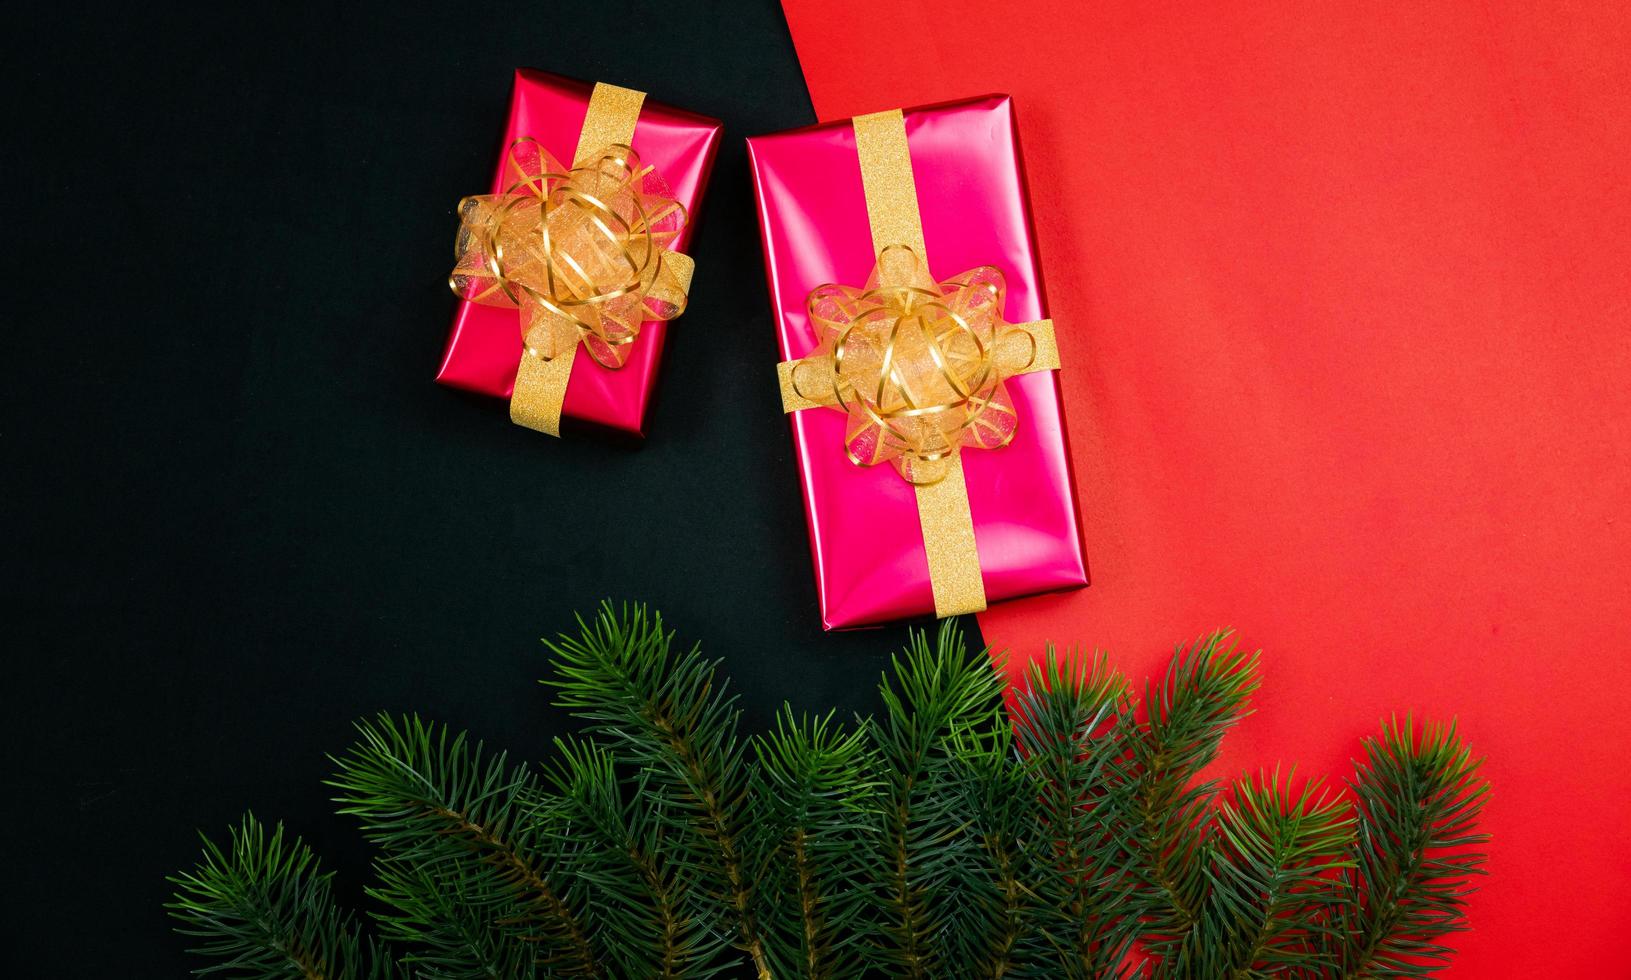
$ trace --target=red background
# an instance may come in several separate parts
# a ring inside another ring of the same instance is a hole
[[[1102,647],[1136,679],[1161,667],[1174,641],[1229,623],[1266,656],[1258,711],[1230,737],[1219,775],[1286,761],[1340,779],[1363,736],[1393,712],[1459,719],[1495,788],[1485,825],[1496,841],[1452,977],[1631,976],[1631,835],[1626,830],[1631,761],[1631,562],[1631,13],[1622,4],[1195,4],[1161,11],[1141,2],[784,0],[806,78],[821,119],[1000,91],[1016,96],[1050,303],[1067,369],[1062,373],[1094,585],[1083,592],[998,606],[980,618],[989,642],[1033,656],[1045,640]]]

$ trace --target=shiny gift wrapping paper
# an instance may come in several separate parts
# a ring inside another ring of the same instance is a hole
[[[889,466],[858,467],[844,454],[845,416],[835,410],[812,408],[790,413],[824,627],[832,630],[934,614],[935,605],[914,489]],[[1046,317],[1011,100],[1004,95],[904,111],[906,134],[930,271],[939,278],[984,265],[997,266],[1007,279],[1005,318],[1017,323]],[[846,120],[748,140],[770,289],[782,360],[807,357],[818,345],[805,303],[811,290],[826,283],[862,284],[876,260],[853,126]],[[997,451],[964,450],[961,456],[986,599],[991,602],[1023,595],[1081,587],[1088,579],[1056,371],[1040,371],[1007,380],[1020,419],[1013,442]]]
[[[623,367],[613,371],[584,356],[575,358],[561,408],[564,425],[599,427],[643,438],[646,412],[657,377],[668,324],[658,320],[644,323]],[[663,105],[648,98],[642,102],[631,145],[643,162],[654,165],[688,215],[687,223],[671,247],[676,251],[687,252],[721,132],[721,124],[716,120]],[[441,383],[506,399],[511,396],[523,347],[517,310],[459,301],[437,378]],[[515,72],[508,122],[503,133],[491,192],[499,193],[508,182],[503,169],[504,150],[518,139],[531,136],[558,159],[572,160],[586,116],[593,85],[530,69]]]

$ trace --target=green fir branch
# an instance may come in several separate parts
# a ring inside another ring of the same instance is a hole
[[[598,976],[597,957],[578,914],[564,902],[560,882],[552,879],[545,860],[552,839],[536,778],[523,767],[510,768],[503,753],[484,758],[483,746],[412,715],[397,719],[385,714],[356,725],[360,738],[347,754],[334,760],[339,769],[328,783],[339,791],[340,812],[360,819],[367,838],[382,848],[394,869],[413,868],[413,874],[400,873],[379,894],[384,901],[400,898],[413,903],[412,916],[437,908],[438,896],[416,899],[412,889],[419,883],[439,894],[455,889],[464,904],[485,910],[484,920],[498,933],[533,945],[538,963],[566,975]]]
[[[1402,725],[1396,720],[1385,726],[1381,737],[1364,740],[1365,757],[1352,784],[1359,816],[1358,835],[1351,856],[1352,867],[1342,879],[1345,902],[1332,917],[1338,931],[1342,980],[1390,977],[1426,978],[1447,966],[1453,951],[1438,939],[1467,928],[1466,903],[1474,878],[1485,873],[1483,847],[1489,836],[1476,830],[1490,787],[1477,775],[1481,764],[1460,740],[1455,725],[1426,725],[1419,733],[1409,718]]]
[[[404,949],[401,960],[418,980],[527,980],[544,974],[536,946],[524,933],[500,927],[480,879],[383,857],[375,862],[376,882],[366,892],[385,907],[373,916],[384,938]]]
[[[961,962],[945,945],[965,933],[955,927],[964,908],[969,876],[978,866],[969,860],[970,848],[979,846],[965,831],[968,820],[961,805],[967,798],[956,765],[959,754],[990,752],[1001,720],[1000,678],[985,651],[971,657],[955,620],[942,622],[932,647],[923,631],[912,631],[907,649],[893,660],[894,675],[879,686],[885,712],[869,728],[882,762],[880,773],[879,865],[884,875],[880,890],[880,940],[873,953],[878,966],[907,977],[930,977]]]
[[[1051,977],[1058,952],[1049,942],[1050,929],[1064,921],[1061,902],[1037,883],[1038,876],[1048,874],[1053,867],[1051,850],[1037,834],[1035,783],[1029,767],[1019,762],[1010,739],[993,751],[976,753],[960,760],[956,783],[965,797],[963,807],[973,820],[968,831],[979,840],[986,877],[972,892],[973,920],[985,928],[966,932],[960,954],[976,976],[996,978]]]
[[[861,944],[874,898],[865,858],[874,822],[875,763],[865,729],[846,731],[829,716],[797,717],[784,705],[771,732],[753,740],[759,775],[755,796],[760,801],[767,858],[765,865],[766,952],[775,974],[820,979],[855,976],[862,970]]]
[[[516,765],[440,725],[384,715],[363,722],[329,783],[378,849],[372,931],[331,901],[331,880],[305,845],[246,816],[225,848],[206,838],[198,866],[176,877],[169,911],[210,974],[279,980],[523,980],[551,976],[695,978],[735,970],[744,953],[760,980],[865,976],[1210,980],[1428,978],[1452,957],[1442,937],[1467,928],[1466,900],[1483,868],[1485,835],[1477,829],[1489,788],[1453,726],[1389,723],[1365,747],[1351,784],[1352,802],[1275,772],[1220,788],[1205,772],[1258,685],[1258,655],[1240,653],[1221,631],[1177,651],[1163,678],[1138,697],[1102,656],[1044,656],[1002,703],[1002,673],[986,652],[970,653],[954,623],[913,634],[879,687],[883,710],[850,726],[783,708],[770,732],[746,739],[716,662],[676,646],[657,615],[607,605],[575,635],[550,643],[558,701],[587,723],[584,737],[559,740],[544,766]]]
[[[1010,704],[1019,750],[1026,761],[1038,820],[1032,838],[1051,850],[1035,867],[1038,889],[1065,914],[1043,931],[1048,944],[1063,954],[1058,969],[1062,975],[1086,978],[1115,977],[1138,932],[1138,916],[1129,913],[1137,884],[1128,855],[1135,848],[1124,828],[1132,806],[1126,759],[1128,752],[1120,722],[1127,710],[1128,685],[1103,656],[1060,658],[1051,646],[1040,663],[1033,664]]]
[[[698,892],[690,869],[667,854],[660,811],[664,797],[653,790],[648,772],[635,773],[626,793],[612,754],[604,748],[585,741],[557,739],[557,759],[546,769],[558,795],[559,832],[580,844],[564,856],[569,889],[582,892],[580,901],[594,910],[595,946],[606,951],[619,976],[682,978],[708,975],[719,946],[708,926],[712,911]]]
[[[1294,774],[1283,781],[1278,770],[1271,775],[1237,781],[1219,808],[1213,860],[1208,872],[1212,888],[1204,907],[1182,950],[1164,964],[1178,976],[1242,979],[1276,976],[1325,977],[1333,964],[1325,954],[1325,919],[1342,898],[1331,873],[1348,867],[1345,856],[1354,839],[1355,819],[1350,805],[1311,779],[1294,791]]]
[[[331,898],[332,872],[322,872],[314,854],[299,838],[287,839],[281,823],[270,833],[251,813],[230,831],[230,843],[226,850],[204,836],[202,860],[193,871],[168,878],[178,891],[166,907],[178,922],[177,932],[200,941],[188,951],[215,961],[194,971],[199,976],[218,973],[289,980],[384,980],[397,974],[388,953],[361,940],[353,916],[338,909]]]
[[[1147,948],[1158,957],[1180,946],[1199,917],[1209,888],[1207,865],[1212,824],[1208,817],[1219,790],[1216,781],[1199,779],[1200,771],[1215,759],[1224,734],[1250,712],[1249,702],[1259,683],[1259,655],[1239,652],[1228,631],[1216,631],[1176,651],[1160,683],[1146,686],[1142,722],[1130,722],[1129,745],[1134,776],[1132,830],[1142,882]]]
[[[769,978],[754,878],[749,872],[749,767],[737,732],[739,711],[723,680],[716,680],[717,661],[704,660],[698,647],[677,653],[659,614],[648,615],[643,606],[625,606],[620,612],[605,602],[591,624],[579,619],[580,633],[545,643],[552,654],[558,705],[570,710],[672,795],[664,814],[673,822],[676,859],[706,871],[715,892],[732,911],[738,946],[750,955],[760,978]]]

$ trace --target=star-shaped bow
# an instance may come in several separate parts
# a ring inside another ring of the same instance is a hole
[[[501,194],[466,197],[459,205],[461,225],[456,244],[457,263],[448,281],[456,295],[473,302],[518,308],[526,352],[547,361],[567,352],[580,342],[597,363],[609,368],[621,368],[644,321],[673,319],[683,311],[693,266],[690,258],[669,248],[685,225],[686,213],[651,166],[643,166],[629,146],[615,144],[585,156],[577,167],[565,169],[534,140],[525,137],[511,145],[505,164],[511,181]]]
[[[988,265],[936,283],[920,256],[908,246],[884,247],[864,288],[825,284],[810,293],[807,306],[819,343],[810,356],[783,365],[784,399],[789,409],[824,405],[848,414],[844,448],[852,461],[864,467],[890,461],[906,481],[925,486],[942,480],[962,448],[997,449],[1012,441],[1019,421],[1004,380],[1024,372],[1058,365],[1050,321],[1011,325],[1004,320],[1005,281],[1001,271]]]

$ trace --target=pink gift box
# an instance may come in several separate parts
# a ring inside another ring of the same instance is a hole
[[[668,324],[657,321],[644,323],[624,367],[608,370],[586,355],[575,358],[562,405],[563,428],[582,427],[609,429],[638,438],[643,437],[646,412],[658,374]],[[647,100],[643,101],[631,144],[644,163],[653,164],[689,217],[672,248],[687,253],[722,128],[719,121]],[[506,399],[510,398],[523,349],[518,310],[460,301],[436,379],[441,383]],[[491,193],[499,193],[504,188],[503,157],[509,145],[525,135],[539,141],[557,160],[572,161],[594,85],[531,69],[518,69],[515,74],[508,122],[501,141]]]
[[[830,631],[934,614],[934,602],[914,490],[890,465],[857,466],[844,454],[845,415],[822,407],[790,413],[824,627]],[[1046,317],[1011,99],[996,95],[904,111],[904,120],[930,270],[938,281],[982,265],[994,265],[1007,276],[1006,319],[1014,324]],[[844,121],[748,139],[770,290],[782,360],[802,358],[818,346],[805,305],[810,291],[826,283],[862,286],[876,261],[852,124]],[[1088,576],[1056,371],[1041,371],[1010,378],[1006,383],[1019,414],[1018,431],[1010,444],[998,450],[965,449],[961,454],[987,602],[1086,586]]]

